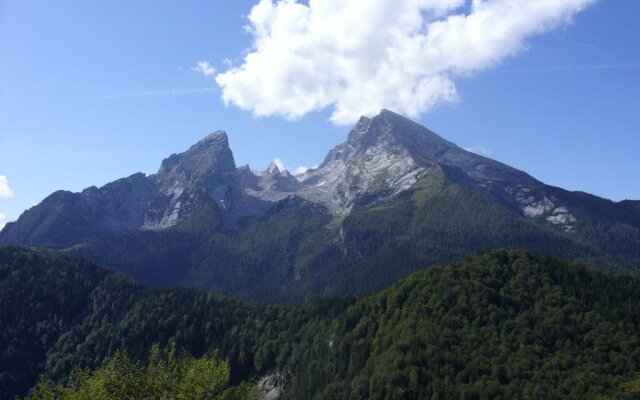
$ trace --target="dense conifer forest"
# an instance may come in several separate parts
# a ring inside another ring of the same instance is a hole
[[[210,198],[190,217],[177,226],[161,231],[137,230],[99,237],[62,248],[66,255],[89,258],[103,265],[111,266],[144,283],[156,287],[195,287],[249,301],[290,304],[303,302],[325,294],[357,295],[383,289],[425,266],[449,263],[475,254],[480,250],[498,248],[523,248],[538,254],[567,258],[607,271],[640,274],[640,216],[633,207],[634,202],[619,204],[591,196],[557,190],[556,195],[571,204],[578,219],[574,232],[562,232],[546,223],[527,219],[448,178],[444,170],[435,166],[431,173],[408,190],[372,205],[357,206],[343,219],[331,217],[323,207],[298,198],[290,198],[276,204],[264,215],[245,219],[237,230],[225,231],[219,223],[218,210]]]
[[[196,358],[213,354],[229,363],[231,387],[277,372],[285,379],[285,398],[350,399],[463,398],[467,399],[566,398],[584,399],[605,396],[625,399],[624,385],[630,386],[640,367],[640,280],[626,276],[612,276],[553,258],[539,258],[525,251],[510,250],[488,251],[458,263],[420,271],[382,291],[358,298],[323,297],[299,306],[252,305],[200,291],[183,289],[163,290],[147,288],[113,271],[86,261],[79,261],[19,248],[1,248],[0,253],[0,306],[3,350],[0,361],[0,397],[26,396],[41,377],[65,385],[74,368],[99,368],[125,350],[132,362],[145,362],[154,343],[163,353],[177,347]]]

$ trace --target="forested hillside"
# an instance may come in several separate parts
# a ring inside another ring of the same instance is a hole
[[[541,259],[523,251],[490,251],[449,266],[431,268],[414,274],[383,291],[357,299],[323,298],[294,307],[249,305],[196,290],[152,290],[97,265],[37,253],[22,248],[1,248],[0,253],[0,305],[4,348],[0,361],[0,398],[25,395],[40,373],[63,382],[74,366],[97,368],[120,348],[126,350],[134,360],[146,360],[152,344],[182,347],[197,358],[212,351],[229,360],[232,384],[277,371],[286,379],[285,398],[417,399],[446,398],[508,399],[529,398],[594,398],[599,395],[620,397],[619,385],[632,379],[640,369],[640,280],[626,276],[610,276],[556,259]]]
[[[423,267],[459,261],[482,250],[495,248],[526,249],[540,255],[566,258],[608,272],[622,272],[640,276],[640,208],[637,201],[615,202],[582,192],[572,192],[544,184],[525,172],[461,148],[419,124],[388,110],[382,110],[377,116],[360,118],[348,135],[345,142],[334,147],[317,167],[294,175],[272,163],[264,172],[236,165],[225,131],[211,133],[184,151],[164,158],[156,174],[137,174],[76,193],[56,191],[0,230],[0,245],[35,246],[60,250],[71,257],[86,257],[101,265],[108,265],[149,286],[163,288],[188,287],[208,290],[247,301],[297,305],[321,295],[360,295],[383,289]]]
[[[597,394],[611,391],[633,371],[640,369],[640,281],[626,277],[612,277],[553,259],[539,259],[520,251],[487,253],[450,266],[430,269],[413,275],[388,289],[360,300],[346,309],[338,318],[326,323],[306,346],[304,370],[298,372],[292,392],[298,397],[376,399],[431,398],[494,399],[538,398],[543,399],[592,398]]]
[[[231,232],[221,231],[219,225],[210,223],[219,219],[214,205],[202,209],[198,214],[175,227],[160,231],[134,231],[97,238],[66,248],[66,254],[91,259],[102,264],[111,266],[144,283],[157,287],[196,287],[250,301],[289,303],[300,303],[316,296],[329,294],[356,295],[382,289],[423,267],[460,260],[488,248],[524,248],[536,253],[572,259],[606,270],[638,273],[640,266],[640,217],[636,218],[630,207],[622,208],[611,202],[585,195],[586,199],[575,201],[575,211],[579,218],[580,230],[564,234],[546,223],[522,218],[503,206],[447,178],[446,171],[434,166],[429,174],[410,189],[373,205],[356,206],[344,219],[332,218],[323,207],[299,198],[289,198],[278,203],[263,215],[245,219],[239,230]]]

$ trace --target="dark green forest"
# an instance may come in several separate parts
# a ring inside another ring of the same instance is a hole
[[[486,251],[465,261],[418,272],[382,291],[358,298],[322,297],[298,306],[251,305],[193,289],[152,290],[115,272],[91,263],[19,248],[0,248],[0,311],[2,351],[0,361],[0,398],[24,397],[40,378],[65,385],[74,384],[69,378],[75,368],[100,368],[124,350],[133,363],[148,361],[153,344],[165,353],[177,347],[196,358],[214,354],[217,360],[227,360],[230,371],[229,385],[234,386],[277,371],[286,378],[285,398],[332,399],[532,399],[632,398],[623,393],[640,369],[640,280],[625,275],[613,276],[553,258],[540,258],[521,250]]]
[[[410,189],[373,205],[357,206],[343,219],[331,217],[323,207],[298,198],[289,198],[277,204],[264,215],[245,219],[236,231],[224,231],[215,204],[203,201],[200,209],[178,226],[162,231],[133,231],[99,237],[64,248],[65,254],[76,257],[87,257],[101,264],[111,266],[144,283],[156,287],[197,287],[249,301],[285,303],[301,303],[320,295],[357,295],[383,289],[400,279],[427,266],[448,263],[471,256],[484,249],[501,248],[525,248],[537,254],[567,258],[610,272],[640,273],[640,217],[634,202],[616,203],[585,194],[566,192],[557,188],[555,195],[571,207],[578,221],[573,232],[563,232],[543,221],[526,219],[500,204],[451,180],[440,167],[434,167],[429,174]]]

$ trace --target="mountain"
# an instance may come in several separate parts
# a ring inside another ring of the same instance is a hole
[[[570,258],[607,271],[640,274],[640,201],[614,202],[581,192],[571,192],[546,185],[528,174],[491,159],[470,153],[423,127],[390,111],[384,110],[373,118],[362,117],[349,134],[346,142],[335,147],[318,167],[295,176],[273,164],[265,171],[253,171],[247,166],[236,167],[226,133],[214,132],[184,152],[166,158],[155,175],[136,174],[98,188],[92,187],[79,193],[55,192],[0,231],[0,244],[54,247],[72,256],[86,257],[113,267],[145,283],[162,287],[185,286],[207,289],[247,300],[292,303],[327,293],[357,294],[383,288],[423,266],[459,260],[482,249],[500,247],[525,248],[539,253]]]
[[[136,360],[145,360],[152,344],[157,343],[162,350],[174,344],[197,357],[212,351],[230,362],[232,383],[250,379],[284,399],[430,399],[434,398],[583,399],[617,394],[617,388],[640,370],[640,279],[623,276],[611,276],[564,261],[536,257],[525,251],[489,251],[458,263],[426,269],[412,275],[382,291],[359,298],[322,298],[297,306],[251,305],[200,291],[183,289],[153,290],[91,262],[44,254],[21,248],[0,248],[0,337],[4,346],[0,356],[0,397],[6,399],[25,394],[41,373],[55,380],[65,381],[73,367],[96,368],[119,349],[124,349]]]
[[[155,230],[169,228],[188,218],[193,209],[203,200],[198,194],[203,193],[216,204],[226,227],[232,227],[241,217],[264,213],[273,203],[293,195],[326,207],[335,214],[346,215],[355,204],[368,204],[409,189],[435,165],[445,168],[450,176],[519,210],[528,217],[546,214],[546,219],[569,230],[575,218],[560,201],[547,194],[542,184],[526,174],[500,163],[463,150],[423,127],[390,111],[384,110],[372,119],[362,117],[350,133],[347,141],[332,150],[319,167],[296,177],[272,164],[266,171],[254,173],[247,167],[237,168],[224,130],[212,133],[183,153],[172,155],[163,161],[157,173],[150,176],[136,174],[98,188],[91,187],[79,193],[57,192],[48,197],[39,205],[25,212],[17,222],[9,224],[2,233],[2,241],[6,243],[37,244],[66,244],[102,234],[137,229]]]
[[[325,160],[318,168],[303,175],[300,179],[305,183],[325,188],[327,195],[325,200],[332,209],[347,210],[354,204],[366,204],[409,189],[427,173],[431,167],[438,165],[451,171],[451,175],[462,177],[475,188],[494,194],[498,198],[508,198],[493,187],[502,184],[505,190],[517,186],[530,191],[541,185],[527,174],[492,160],[473,154],[458,147],[425,128],[407,119],[384,109],[378,116],[371,119],[362,117],[351,132],[346,143],[339,145],[328,154]]]

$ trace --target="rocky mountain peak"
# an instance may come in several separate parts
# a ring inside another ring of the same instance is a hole
[[[206,193],[220,208],[230,213],[234,212],[241,195],[238,185],[238,175],[233,155],[230,149],[227,134],[223,131],[215,131],[193,145],[187,150],[178,154],[173,154],[163,161],[157,174],[149,177],[154,183],[155,189],[149,201],[149,206],[145,214],[144,229],[161,229],[175,225],[186,216],[192,213],[195,208],[199,207],[198,201],[202,192]]]
[[[371,204],[409,189],[434,167],[440,168],[448,179],[480,192],[529,218],[542,218],[569,231],[576,219],[569,208],[547,190],[544,185],[525,173],[496,161],[467,151],[444,139],[428,129],[402,116],[384,109],[373,118],[361,117],[349,134],[347,140],[330,151],[321,165],[295,177],[272,162],[265,172],[254,172],[247,166],[237,168],[225,131],[214,131],[182,153],[172,155],[163,161],[157,174],[146,176],[139,174],[100,188],[90,188],[78,194],[67,193],[63,200],[53,197],[48,203],[62,202],[76,213],[93,223],[82,227],[82,233],[109,232],[127,228],[161,229],[175,225],[204,206],[203,200],[216,202],[223,224],[233,227],[241,217],[262,213],[275,203],[289,196],[296,196],[323,206],[336,215],[347,215],[354,205]],[[37,210],[47,210],[43,205]],[[46,216],[50,211],[41,211]]]
[[[401,147],[407,150],[416,161],[426,162],[434,162],[438,160],[442,154],[450,150],[459,149],[456,145],[450,142],[423,126],[405,117],[388,110],[382,110],[377,116],[373,118],[369,129],[375,132],[375,136],[380,140],[383,140],[390,144]]]
[[[371,118],[361,117],[349,134],[346,142],[333,149],[327,156],[324,162],[329,163],[335,160],[341,160],[345,162],[358,155],[374,152],[383,152],[397,156],[408,157],[420,165],[431,164],[438,161],[441,155],[450,150],[459,149],[456,145],[448,141],[426,128],[400,115],[388,110],[383,109],[379,114]]]
[[[434,160],[423,154],[432,142],[436,152],[442,149],[455,146],[426,129],[399,115],[387,110],[383,110],[373,118],[361,117],[349,134],[347,141],[331,150],[320,167],[299,177],[310,188],[303,194],[313,201],[318,201],[339,213],[348,213],[354,203],[370,203],[407,189],[421,177],[427,167],[433,164]]]
[[[268,167],[267,169],[267,173],[272,174],[279,174],[280,172],[279,168],[275,162],[271,162]]]
[[[228,138],[227,133],[223,130],[219,130],[209,134],[192,146],[191,145],[191,149],[196,148],[212,148],[229,147]]]
[[[226,132],[222,131],[217,131],[210,134],[192,146],[186,151],[182,153],[172,155],[163,161],[158,172],[158,176],[169,176],[186,180],[187,182],[194,183],[203,179],[208,176],[216,176],[233,174],[236,168],[234,158],[229,146],[228,138]]]
[[[347,141],[331,150],[319,168],[299,177],[308,188],[303,194],[313,201],[318,201],[339,213],[348,213],[352,204],[374,202],[405,190],[417,182],[431,167],[438,165],[446,171],[447,177],[483,193],[492,198],[521,210],[544,196],[530,196],[521,201],[514,199],[514,193],[521,189],[532,191],[541,184],[525,173],[498,162],[467,151],[446,140],[430,130],[400,115],[388,110],[383,110],[373,118],[361,117],[349,134]]]
[[[362,115],[353,128],[350,132],[348,136],[348,141],[355,145],[357,144],[368,131],[372,120],[369,118]]]

